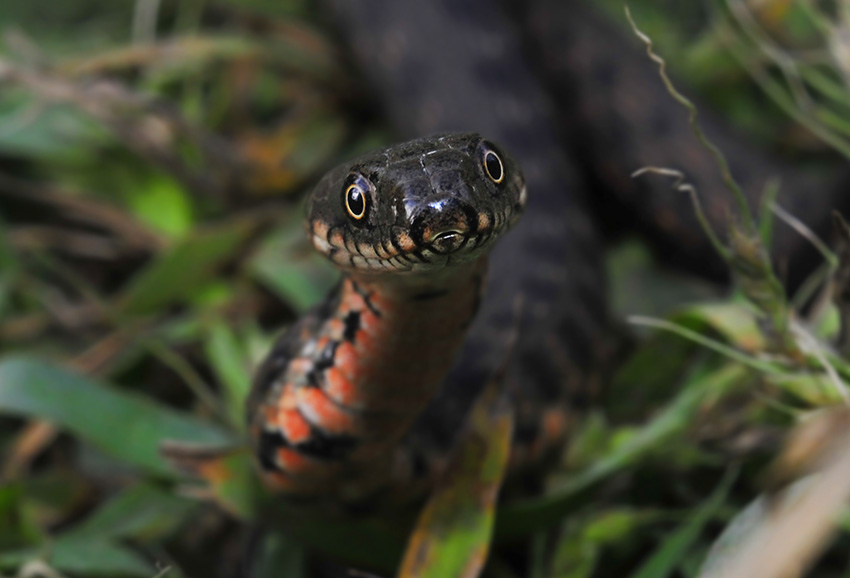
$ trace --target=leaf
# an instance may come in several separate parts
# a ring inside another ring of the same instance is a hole
[[[323,298],[339,276],[337,271],[309,245],[300,223],[301,217],[293,215],[289,220],[281,225],[278,231],[267,239],[250,264],[250,268],[255,276],[299,312],[303,312]]]
[[[162,447],[162,455],[179,470],[203,480],[207,483],[212,498],[223,508],[238,518],[245,520],[255,520],[266,503],[273,499],[261,485],[256,474],[252,456],[244,446],[228,447],[201,444],[195,445],[174,442],[170,442]]]
[[[64,538],[91,541],[124,538],[150,539],[167,535],[185,521],[186,516],[198,508],[198,502],[179,496],[148,483],[139,483],[123,491],[103,505],[81,523],[77,525],[64,534]]]
[[[14,570],[33,560],[44,560],[59,571],[90,576],[101,576],[109,578],[122,577],[131,577],[150,578],[156,574],[156,569],[130,549],[110,542],[68,539],[60,538],[46,548],[41,549],[31,548],[0,553],[0,568]]]
[[[217,444],[227,444],[230,440],[228,434],[216,427],[191,416],[165,407],[152,400],[137,394],[113,389],[67,369],[39,359],[14,356],[0,361],[0,413],[23,415],[49,420],[112,456],[153,474],[173,477],[178,473],[159,456],[159,446],[163,440],[173,439],[190,442]]]
[[[400,578],[428,577],[443,578],[475,578],[481,572],[488,554],[494,519],[496,502],[509,458],[513,427],[513,414],[506,398],[501,392],[501,380],[497,380],[482,393],[472,410],[466,431],[458,441],[445,475],[421,513],[409,542],[399,574]]]
[[[68,516],[89,504],[91,499],[92,482],[81,472],[61,467],[30,474],[22,478],[25,494],[21,503],[21,516],[19,521],[28,537],[26,542],[15,546],[27,546],[42,543],[46,529],[68,520]],[[110,458],[101,457],[106,461]]]
[[[24,511],[25,494],[23,484],[19,482],[15,483],[6,482],[0,485],[0,536],[0,551],[6,550],[10,548],[24,546],[37,540],[40,533],[31,521]]]
[[[764,496],[759,496],[736,514],[712,545],[703,563],[699,576],[722,576],[725,570],[724,566],[738,553],[747,536],[753,534],[758,531],[760,525],[765,524],[771,514],[771,502]]]
[[[840,239],[838,250],[839,265],[833,273],[832,286],[832,297],[834,305],[839,313],[840,323],[840,331],[836,346],[839,351],[845,358],[850,356],[850,227],[840,214],[836,212],[833,216],[834,227]]]
[[[199,291],[199,287],[211,279],[215,273],[215,269],[234,256],[255,229],[257,221],[238,219],[222,225],[197,232],[183,239],[149,265],[132,279],[119,301],[120,311],[126,314],[140,315],[154,312],[163,306],[171,303],[188,299]]]
[[[637,571],[632,574],[632,578],[664,578],[672,573],[699,537],[708,521],[714,516],[723,504],[730,489],[737,476],[737,469],[730,469],[724,477],[710,498],[703,503],[700,507],[689,514],[687,521],[675,531]]]
[[[731,343],[744,350],[751,353],[761,352],[766,349],[767,343],[758,325],[755,314],[751,308],[739,303],[704,303],[686,309],[673,316],[672,321],[685,325],[698,330],[706,326],[711,327]]]
[[[644,408],[663,403],[674,395],[678,378],[685,369],[694,352],[703,351],[692,338],[682,339],[682,332],[672,333],[673,326],[698,333],[705,346],[709,340],[720,347],[713,348],[722,354],[730,353],[744,355],[737,350],[741,349],[752,355],[762,352],[766,345],[757,323],[752,309],[740,303],[713,303],[709,302],[687,307],[676,312],[656,327],[663,326],[671,332],[657,332],[644,342],[640,347],[617,372],[606,394],[606,410],[613,419],[636,419]],[[711,333],[717,333],[724,341],[711,341]],[[734,349],[725,345],[727,341],[739,349]],[[645,320],[635,317],[642,325]]]
[[[133,6],[108,0],[78,0],[54,5],[48,12],[44,12],[44,5],[39,2],[0,2],[0,21],[25,31],[26,36],[46,55],[68,55],[72,53],[95,48],[102,48],[105,43],[127,42],[127,31],[120,25],[129,21],[133,13]]]
[[[706,402],[723,396],[742,384],[747,374],[747,369],[739,364],[730,363],[700,379],[681,392],[653,419],[634,434],[624,443],[617,445],[590,467],[574,474],[567,481],[543,496],[509,504],[500,509],[496,529],[497,540],[516,539],[557,523],[566,515],[586,501],[588,493],[602,481],[632,466],[660,447],[662,443],[686,432]]]
[[[223,388],[232,422],[237,425],[240,429],[244,428],[244,404],[251,387],[250,364],[235,334],[225,323],[222,319],[216,319],[209,327],[204,345],[206,357]]]
[[[552,560],[546,578],[587,578],[591,576],[596,566],[600,551],[599,544],[586,540],[586,520],[577,520],[571,519],[564,524],[557,543],[554,548]]]
[[[0,97],[0,149],[8,154],[35,157],[48,162],[65,163],[79,162],[91,157],[96,146],[107,141],[108,135],[98,124],[79,111],[70,106],[53,105],[45,106],[36,99],[22,91],[5,90]]]
[[[169,36],[166,40],[145,44],[121,44],[103,49],[95,53],[63,59],[59,71],[71,77],[84,77],[105,76],[144,66],[146,74],[144,81],[152,92],[169,82],[185,81],[210,66],[220,65],[223,61],[256,56],[262,47],[248,37],[211,34],[198,31],[190,35],[180,36]]]
[[[698,348],[696,344],[671,333],[658,331],[653,334],[641,344],[640,348],[619,368],[605,393],[605,408],[611,419],[631,421],[645,417],[646,408],[656,407],[663,404],[676,394],[676,390],[680,376]]]
[[[584,529],[585,539],[597,544],[604,545],[614,544],[621,541],[627,541],[642,530],[642,526],[654,523],[661,517],[660,512],[649,510],[641,510],[628,507],[621,507],[595,512]]]
[[[599,557],[605,547],[625,546],[634,541],[636,536],[640,536],[644,526],[657,522],[660,517],[659,512],[648,510],[641,510],[625,507],[596,510],[591,509],[570,517],[563,523],[557,541],[552,549],[552,558],[547,573],[543,574],[548,578],[586,578],[594,575]]]
[[[843,407],[819,412],[792,430],[783,450],[768,472],[767,481],[772,490],[746,508],[729,524],[706,557],[700,578],[748,578],[755,575],[764,578],[784,578],[803,575],[830,541],[840,514],[850,497],[850,450],[850,410]],[[802,479],[796,477],[810,472],[817,473]]]
[[[166,235],[170,238],[179,238],[189,230],[193,223],[192,206],[187,193],[177,182],[164,176],[156,175],[136,185],[133,189],[127,191],[129,195],[129,203],[135,217],[157,231]]]
[[[765,381],[783,389],[789,392],[815,407],[834,405],[842,402],[843,398],[830,376],[824,373],[814,373],[790,372],[786,374],[768,375],[764,376]]]

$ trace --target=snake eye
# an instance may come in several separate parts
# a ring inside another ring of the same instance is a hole
[[[501,183],[504,178],[504,170],[502,162],[498,155],[493,150],[486,150],[483,159],[483,166],[489,178],[495,183]]]
[[[360,220],[366,215],[367,203],[366,193],[362,186],[356,182],[348,186],[345,191],[345,203],[346,209],[349,215],[356,220]]]

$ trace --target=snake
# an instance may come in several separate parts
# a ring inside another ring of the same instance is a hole
[[[726,224],[732,199],[712,158],[691,139],[686,111],[674,111],[653,67],[637,47],[581,3],[544,0],[499,3],[480,0],[328,0],[322,3],[344,41],[351,66],[360,70],[389,127],[404,142],[338,166],[321,179],[310,197],[306,228],[314,246],[344,273],[338,288],[280,337],[256,374],[247,410],[256,459],[268,484],[294,500],[331,502],[355,511],[364,504],[399,504],[422,498],[438,480],[471,406],[504,358],[511,331],[518,334],[504,377],[515,419],[510,469],[517,471],[557,453],[584,410],[600,395],[619,345],[607,300],[603,257],[606,240],[623,229],[642,233],[666,261],[718,278],[726,269],[700,232],[688,199],[670,192],[670,183],[659,179],[632,180],[631,171],[654,162],[682,168],[701,191],[709,221],[716,226]],[[781,203],[817,230],[828,220],[830,208],[847,209],[846,178],[812,174],[764,152],[708,114],[708,133],[732,158],[732,168],[752,204],[757,202],[771,176],[782,176]],[[811,250],[789,228],[776,228],[772,245],[792,286],[811,269]],[[524,303],[519,316],[512,305],[520,295]]]
[[[428,458],[414,445],[398,452],[400,441],[437,391],[463,343],[480,301],[488,253],[496,241],[517,222],[526,207],[527,189],[520,167],[506,152],[477,134],[455,133],[413,140],[367,155],[331,170],[318,184],[308,200],[307,225],[313,246],[346,273],[342,281],[319,306],[293,326],[275,347],[260,370],[249,411],[260,464],[270,485],[300,497],[333,492],[352,504],[388,491],[402,479],[421,487],[426,476]]]

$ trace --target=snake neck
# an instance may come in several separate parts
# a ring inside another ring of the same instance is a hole
[[[273,487],[294,494],[321,494],[333,487],[354,499],[378,490],[400,476],[410,477],[411,472],[400,471],[415,465],[400,463],[400,453],[393,450],[439,389],[443,379],[452,366],[477,309],[487,263],[483,257],[426,284],[369,277],[347,276],[314,318],[294,326],[281,342],[294,335],[299,344],[266,379],[271,380],[262,403],[261,419],[253,434],[259,437],[261,467]]]

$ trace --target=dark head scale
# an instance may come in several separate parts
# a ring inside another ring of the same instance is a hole
[[[499,235],[515,223],[524,209],[526,198],[525,182],[518,166],[503,150],[476,134],[465,133],[433,136],[402,143],[378,153],[369,154],[331,170],[317,185],[309,201],[308,226],[314,246],[343,268],[363,273],[430,271],[471,261],[482,255]]]

